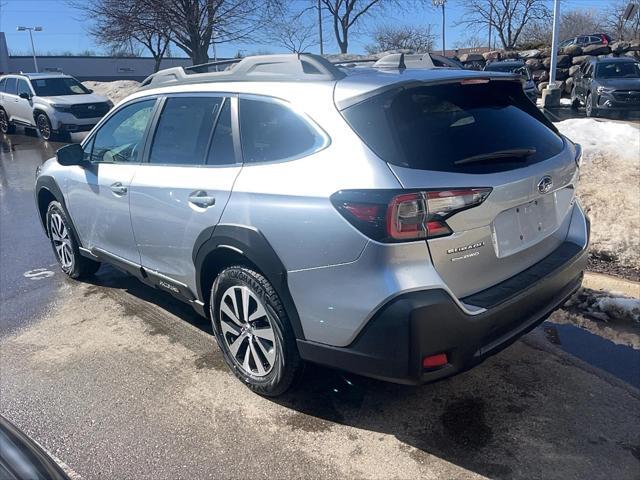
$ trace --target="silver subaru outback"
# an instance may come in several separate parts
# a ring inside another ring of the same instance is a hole
[[[40,217],[62,270],[73,279],[95,273],[105,261],[191,304],[198,312],[211,318],[217,343],[231,371],[254,391],[264,395],[281,395],[299,376],[306,361],[395,382],[417,385],[459,373],[502,349],[540,323],[580,286],[586,259],[590,225],[576,197],[581,154],[580,147],[561,135],[524,95],[520,78],[509,74],[430,68],[404,61],[402,55],[383,59],[371,67],[343,68],[315,55],[250,56],[222,71],[168,69],[149,77],[138,91],[117,105],[81,143],[65,146],[38,170],[35,192]]]

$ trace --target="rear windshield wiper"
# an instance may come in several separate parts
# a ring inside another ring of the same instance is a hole
[[[534,155],[537,151],[535,147],[527,147],[529,148],[512,149],[502,150],[484,154],[477,155],[458,160],[453,164],[458,165],[496,160],[511,158],[520,160],[524,160],[528,157]]]

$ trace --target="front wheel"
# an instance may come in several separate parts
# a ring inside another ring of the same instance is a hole
[[[46,141],[68,141],[70,137],[68,133],[67,134],[59,133],[57,134],[53,131],[51,123],[47,115],[43,113],[39,113],[36,118],[36,125],[39,132],[42,138]]]
[[[4,134],[11,134],[15,133],[16,127],[10,122],[7,114],[4,109],[0,108],[0,131]]]
[[[63,209],[62,205],[57,201],[53,201],[49,205],[46,216],[47,228],[55,256],[63,272],[72,278],[77,279],[94,273],[100,268],[100,263],[84,257],[80,254],[78,243],[70,226],[70,222]]]
[[[577,96],[575,86],[571,91],[571,107],[573,110],[577,110],[580,106],[580,102]]]
[[[294,334],[283,306],[277,294],[267,279],[259,273],[243,266],[233,266],[222,271],[215,280],[211,293],[210,304],[213,329],[225,361],[234,374],[256,393],[267,396],[277,396],[287,391],[301,373],[303,365],[298,353]]]
[[[585,107],[587,117],[596,117],[598,116],[598,112],[597,108],[594,103],[594,99],[593,95],[590,93],[587,95]]]

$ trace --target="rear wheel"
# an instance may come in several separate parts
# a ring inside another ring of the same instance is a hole
[[[0,131],[5,134],[11,134],[15,133],[16,127],[10,122],[7,114],[4,109],[0,108]]]
[[[49,205],[46,218],[47,222],[47,228],[54,253],[62,271],[70,277],[76,279],[93,274],[99,269],[100,263],[84,257],[80,254],[77,240],[73,232],[70,227],[70,223],[60,203],[56,201],[52,201]]]
[[[598,112],[597,108],[594,103],[594,98],[593,96],[590,92],[587,96],[585,106],[586,112],[586,116],[589,117],[596,117],[598,116]]]
[[[229,367],[237,377],[256,393],[267,396],[276,396],[282,394],[291,386],[302,371],[303,363],[299,356],[293,331],[283,306],[274,289],[265,277],[251,269],[241,266],[233,266],[222,271],[217,277],[212,289],[210,303],[212,323],[217,342]]]

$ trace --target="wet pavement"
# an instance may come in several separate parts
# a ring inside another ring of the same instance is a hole
[[[180,302],[107,266],[84,282],[70,281],[55,268],[53,254],[38,222],[32,194],[34,169],[60,146],[22,135],[0,136],[0,274],[2,297],[0,317],[0,412],[85,478],[363,478],[398,478],[637,479],[640,475],[640,391],[632,385],[640,373],[636,351],[619,350],[619,345],[567,324],[550,321],[475,369],[439,383],[413,388],[380,382],[310,365],[300,386],[280,399],[270,400],[254,395],[229,373],[213,340],[209,323]],[[617,363],[627,364],[627,369],[610,368]]]

